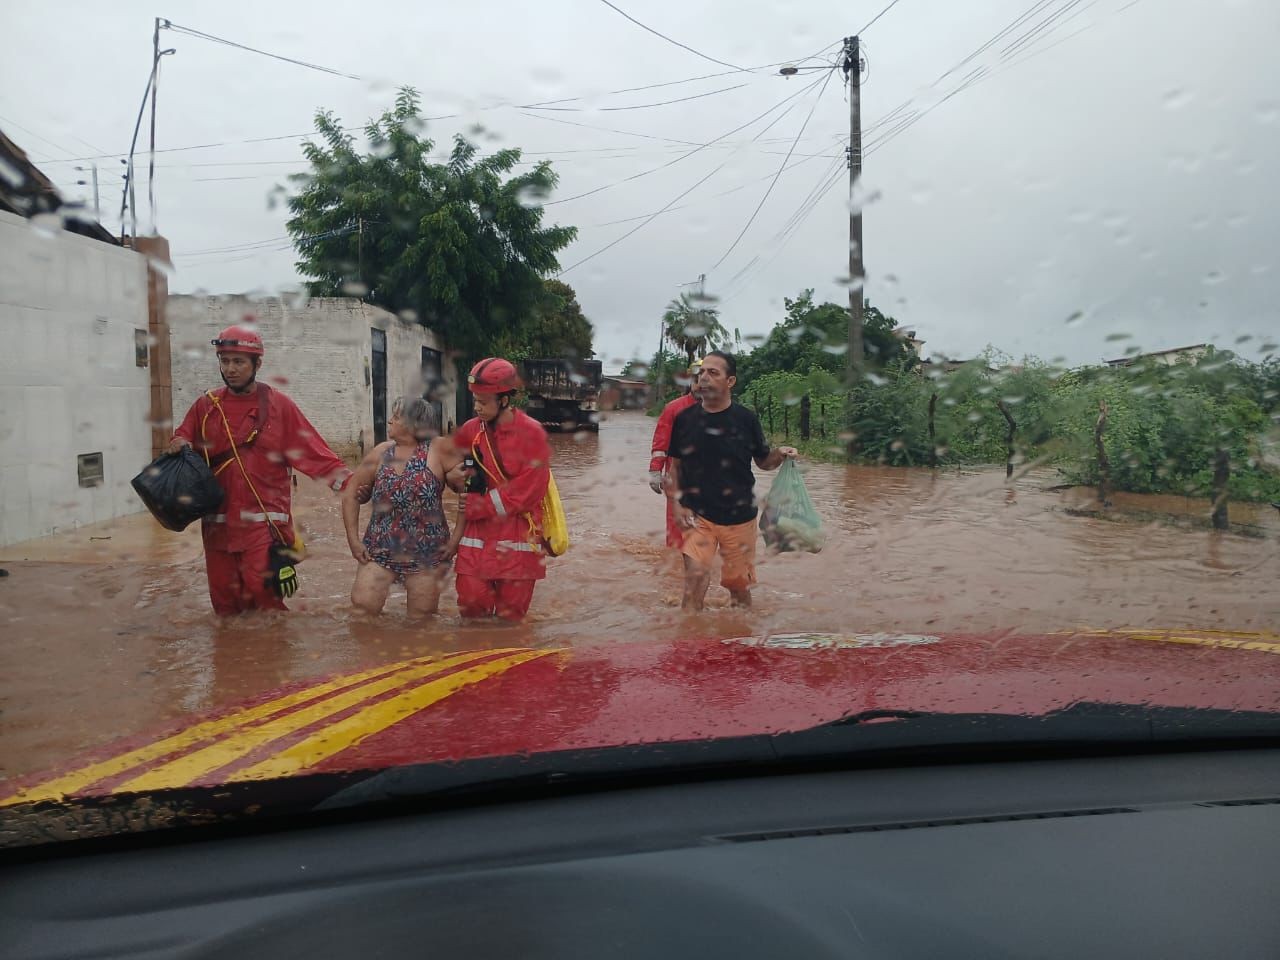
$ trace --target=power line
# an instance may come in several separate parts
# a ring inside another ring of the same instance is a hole
[[[296,59],[249,46],[227,39],[178,25],[166,20],[161,20],[161,28],[170,29],[177,33],[217,43],[277,60],[320,72],[352,80],[361,81],[361,77],[324,66]]]
[[[815,82],[778,102],[756,117],[708,142],[697,145],[692,149],[658,166],[629,176],[622,179],[573,196],[547,202],[543,206],[549,206],[581,199],[643,177],[653,174],[684,160],[756,123],[788,102],[812,89],[820,80]]]
[[[580,229],[592,229],[625,224],[642,220],[654,215],[653,212],[621,219],[584,225]],[[770,173],[719,193],[709,195],[706,199],[716,199],[736,193],[756,184],[771,179],[774,175]],[[822,154],[811,154],[785,168],[789,171],[826,155]],[[688,209],[692,204],[666,209],[658,213]]]
[[[896,6],[900,0],[891,0],[891,2],[857,32],[859,35],[866,32],[872,26],[881,18]]]
[[[737,290],[725,296],[725,302],[738,296],[746,290],[755,279],[775,262],[809,216],[820,206],[821,202],[830,191],[844,179],[843,164],[837,162],[836,167],[825,179],[819,181],[820,189],[811,190],[811,199],[793,214],[790,225],[774,236],[778,244],[768,261],[762,264],[748,276],[744,276],[751,267],[759,262],[760,254],[753,259],[729,281],[731,285],[738,276],[744,277]]]
[[[835,181],[839,181],[844,165],[844,150],[831,156],[831,161],[822,172],[803,200],[798,204],[782,227],[764,244],[756,255],[727,281],[726,287],[730,288],[759,261],[764,249],[790,236]]]
[[[650,27],[638,20],[607,0],[599,0],[605,5],[609,7],[629,21],[650,33],[705,60],[740,71],[745,71],[745,68],[709,56]]]
[[[740,89],[748,85],[744,83],[676,99],[652,103],[613,107],[605,107],[595,108],[594,112],[617,112],[658,107],[686,102],[716,95]],[[562,112],[588,112],[589,108],[525,105],[524,109],[535,109]]]
[[[4,117],[0,116],[0,122],[4,123],[11,128],[19,130],[53,148],[64,154],[70,154],[74,152],[67,149],[23,126]],[[59,161],[62,162],[71,162],[69,161]]]
[[[559,272],[556,276],[561,276],[615,247],[646,226],[659,216],[673,207],[680,201],[714,176],[734,159],[732,152],[728,157],[703,177],[623,235]],[[753,120],[717,139],[722,139],[760,120],[796,96],[805,93],[821,82],[820,78],[796,94],[784,99]],[[784,116],[785,112],[756,134],[757,140]]]
[[[1093,0],[1084,8],[1071,12],[1084,0],[1066,0],[1054,8],[1054,0],[1038,0],[1034,4],[972,52],[940,76],[930,87],[937,87],[945,79],[975,60],[980,55],[1022,27],[1027,27],[1023,33],[1009,42],[1002,50],[998,64],[1006,64],[1030,45],[1048,36],[1098,2]],[[891,128],[866,146],[863,156],[867,156],[904,132],[940,106],[960,93],[1000,72],[984,65],[969,72],[959,85],[935,102],[923,109],[914,111],[896,120]],[[1049,48],[1045,47],[1031,53],[1021,59],[1020,64]],[[913,98],[892,111],[890,116],[915,102]],[[876,123],[873,128],[890,118],[886,116]],[[1047,14],[1036,23],[1037,15]],[[1008,69],[1018,64],[1011,64],[1004,69]]]
[[[834,69],[827,73],[805,119],[783,162],[777,171],[757,206],[729,248],[725,251],[708,272],[714,272],[736,247],[757,217],[764,204],[770,196],[789,160],[797,142],[807,127],[826,88],[835,72]]]

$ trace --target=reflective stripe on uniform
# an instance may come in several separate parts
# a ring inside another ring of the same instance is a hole
[[[273,512],[265,514],[242,511],[240,515],[241,522],[264,522],[268,520],[281,523],[287,523],[291,520],[288,514]],[[224,523],[228,520],[226,514],[217,514],[206,518],[215,523]]]
[[[651,453],[651,458],[653,459],[664,458],[668,457],[668,453],[666,451],[654,450]]]
[[[522,541],[500,540],[495,543],[498,550],[502,550],[522,552],[541,553],[540,548],[532,544]],[[460,541],[460,546],[481,549],[485,548],[485,541],[470,537],[463,537]]]
[[[506,509],[502,501],[498,490],[494,489],[488,493],[494,505],[498,517],[505,518],[508,516]]]

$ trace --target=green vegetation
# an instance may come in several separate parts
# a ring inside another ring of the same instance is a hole
[[[1170,365],[1142,360],[1128,367],[1089,367],[1067,371],[1028,357],[1018,364],[993,349],[964,364],[922,364],[894,319],[866,303],[866,374],[851,391],[844,386],[848,309],[833,303],[815,304],[808,289],[785,303],[786,315],[749,353],[739,354],[737,400],[755,409],[773,439],[797,444],[806,456],[899,466],[1003,464],[1008,454],[1009,417],[1014,421],[1013,462],[1057,467],[1067,483],[1097,485],[1100,476],[1094,434],[1103,403],[1108,413],[1102,442],[1110,465],[1111,489],[1199,496],[1210,495],[1215,455],[1225,449],[1231,462],[1230,497],[1237,500],[1280,501],[1280,358],[1255,364],[1226,351],[1212,351],[1201,360]],[[662,403],[681,393],[685,357],[665,351],[648,365],[648,378],[666,383]],[[809,398],[809,440],[801,441],[802,404]]]
[[[1103,402],[1108,410],[1103,445],[1110,463],[1112,488],[1137,492],[1209,496],[1216,451],[1226,449],[1231,463],[1230,497],[1241,500],[1280,500],[1280,360],[1254,364],[1225,352],[1213,353],[1199,364],[1157,365],[1064,371],[1031,359],[1017,366],[990,352],[950,373],[921,373],[898,363],[871,374],[847,395],[825,371],[773,373],[760,376],[738,398],[772,422],[775,436],[799,437],[799,399],[808,392],[811,403],[811,435],[819,453],[830,459],[844,459],[847,442],[856,438],[857,460],[899,466],[1003,463],[1006,459],[1008,424],[998,405],[1002,402],[1017,426],[1014,442],[1015,460],[1057,466],[1068,483],[1096,484],[1100,478],[1093,434]],[[833,406],[841,411],[841,432],[832,434],[829,415]],[[819,410],[827,410],[827,438],[820,437]],[[929,437],[929,405],[934,400],[934,442]]]
[[[431,160],[436,145],[427,137],[416,90],[403,88],[393,108],[365,125],[369,153],[360,153],[338,119],[327,110],[316,114],[317,141],[303,145],[311,171],[293,178],[298,192],[287,200],[292,217],[286,225],[299,255],[297,266],[314,296],[356,296],[439,330],[462,355],[476,357],[502,348],[514,351],[590,354],[590,329],[568,287],[545,279],[559,268],[557,256],[576,236],[575,227],[544,226],[542,203],[558,179],[546,160],[514,175],[522,151],[510,147],[482,157],[474,143],[456,135],[447,161]]]

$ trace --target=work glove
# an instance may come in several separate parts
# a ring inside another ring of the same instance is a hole
[[[278,597],[285,599],[293,596],[298,587],[298,579],[295,567],[294,552],[291,548],[277,543],[269,547],[269,572],[264,579]]]
[[[663,474],[659,471],[651,471],[648,475],[648,482],[650,487],[655,493],[662,494],[664,490],[663,484],[664,478]]]

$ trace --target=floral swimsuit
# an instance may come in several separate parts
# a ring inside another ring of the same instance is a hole
[[[395,574],[399,582],[409,575],[434,569],[440,565],[439,555],[449,540],[449,530],[442,506],[443,484],[427,465],[429,444],[420,444],[406,464],[402,473],[397,475],[393,466],[395,447],[388,447],[376,475],[371,499],[372,515],[363,538],[363,544],[374,562]]]

